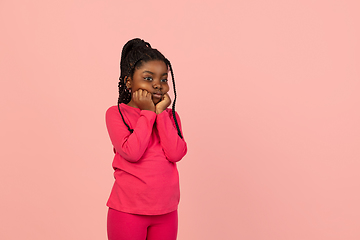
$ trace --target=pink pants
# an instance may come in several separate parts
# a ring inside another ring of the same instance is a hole
[[[176,240],[177,234],[178,221],[178,217],[177,210],[166,214],[160,215],[139,215],[126,213],[122,212],[109,208],[107,221],[107,225],[108,239],[111,240]]]

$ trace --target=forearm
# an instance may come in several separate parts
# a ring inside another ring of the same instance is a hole
[[[131,162],[135,162],[139,160],[144,153],[148,145],[152,131],[156,115],[155,113],[147,110],[142,110],[134,128],[132,134],[126,127],[121,118],[119,113],[113,112],[107,113],[106,120],[109,135],[115,150],[118,153],[125,159]]]
[[[182,159],[185,155],[187,151],[187,146],[185,140],[178,135],[178,132],[173,119],[170,111],[165,111],[158,115],[157,116],[157,120],[156,122],[162,148],[163,148],[165,155],[168,160],[172,162],[176,162]],[[181,131],[181,125],[180,120],[177,115],[178,123]]]

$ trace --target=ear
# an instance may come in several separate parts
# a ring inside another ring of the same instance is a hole
[[[131,78],[130,78],[126,76],[124,81],[125,81],[126,86],[127,88],[131,88]]]

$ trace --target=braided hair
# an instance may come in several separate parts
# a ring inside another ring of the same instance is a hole
[[[120,109],[120,103],[128,104],[131,100],[131,94],[130,90],[126,86],[126,81],[128,77],[132,78],[136,68],[141,67],[143,63],[154,60],[159,60],[164,62],[169,69],[171,73],[172,80],[174,93],[174,100],[172,106],[172,113],[179,137],[183,139],[175,113],[175,106],[177,94],[176,93],[175,83],[173,71],[170,61],[161,53],[156,49],[152,48],[150,44],[139,38],[134,38],[136,39],[129,40],[124,46],[122,50],[120,64],[120,74],[118,86],[119,91],[118,104],[118,109],[124,123],[130,132],[132,133],[133,131],[124,119],[124,117]]]

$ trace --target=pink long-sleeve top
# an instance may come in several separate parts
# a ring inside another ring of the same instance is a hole
[[[158,115],[154,112],[146,110],[141,110],[122,103],[120,108],[126,122],[134,130],[131,134],[124,123],[118,110],[117,106],[113,106],[108,109],[106,113],[106,123],[109,135],[114,148],[115,154],[113,164],[115,181],[107,205],[109,207],[124,212],[136,214],[151,215],[158,215],[168,213],[176,210],[180,199],[179,178],[176,163],[186,154],[187,150],[186,142],[178,136],[171,109],[167,109]],[[176,112],[175,114],[181,130],[181,125],[179,117]]]

